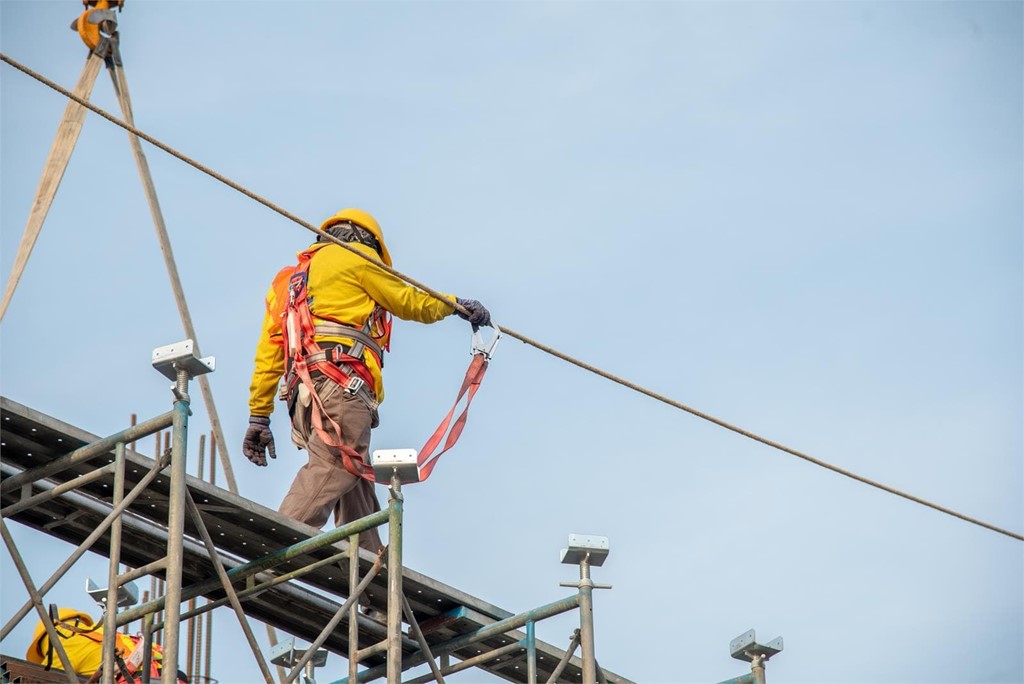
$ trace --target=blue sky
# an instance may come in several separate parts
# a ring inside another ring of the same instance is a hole
[[[314,223],[350,204],[377,214],[398,268],[436,288],[485,301],[497,322],[716,416],[853,471],[1019,532],[1024,528],[1022,223],[1024,219],[1021,2],[782,3],[598,2],[132,2],[120,15],[125,66],[139,127]],[[568,532],[608,535],[613,552],[594,579],[615,585],[595,598],[600,663],[639,682],[718,682],[746,671],[726,650],[730,639],[751,627],[788,645],[769,665],[768,680],[795,682],[1018,682],[1024,680],[1024,545],[815,468],[508,340],[501,344],[461,442],[425,484],[408,490],[405,557],[409,566],[515,612],[562,597],[573,570],[556,562]],[[0,387],[4,395],[100,435],[121,430],[131,414],[156,415],[168,407],[167,381],[148,367],[151,350],[183,335],[124,132],[90,114],[36,250],[0,329]],[[311,238],[304,230],[153,148],[146,149],[203,351],[218,358],[211,380],[243,495],[276,508],[303,456],[288,446],[285,413],[273,416],[281,457],[265,471],[240,458],[249,377],[266,284]],[[385,373],[388,395],[374,447],[419,446],[448,408],[468,360],[469,330],[454,318],[431,326],[399,323]],[[42,166],[65,102],[56,94],[6,66],[0,67],[0,280],[6,281]],[[85,48],[67,28],[80,3],[1,1],[2,52],[70,88],[81,70]],[[220,614],[214,673],[225,684],[257,677],[230,613]],[[16,528],[37,578],[47,577],[71,549]],[[54,589],[54,599],[82,606],[84,576],[104,566],[95,558]],[[4,551],[0,616],[9,616],[26,597]],[[539,625],[541,639],[565,644],[573,616]],[[101,73],[92,100],[116,112],[109,79]],[[30,623],[3,643],[4,653],[22,651]],[[343,671],[342,659],[332,657],[324,681]],[[47,340],[62,350],[34,364]],[[208,428],[198,409],[193,433]],[[470,672],[453,681],[490,681]]]

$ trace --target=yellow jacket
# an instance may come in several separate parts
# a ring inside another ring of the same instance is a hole
[[[369,261],[333,243],[319,244],[310,261],[307,289],[311,299],[311,309],[315,323],[334,321],[362,329],[377,303],[398,318],[424,323],[433,323],[453,313],[454,308],[411,286]],[[252,415],[270,417],[279,381],[285,370],[283,347],[280,343],[281,322],[269,313],[277,309],[276,294],[272,285],[267,294],[267,307],[255,356],[255,367],[250,387],[249,409]],[[373,354],[367,349],[362,357],[374,380],[374,389],[379,403],[384,396],[381,368]],[[356,242],[349,245],[377,259],[376,252],[370,247]],[[352,339],[316,336],[315,340],[352,344]],[[454,302],[454,295],[444,295]]]
[[[93,629],[95,623],[86,613],[70,608],[61,608],[58,613],[59,620],[88,631],[84,633],[75,632],[58,623],[57,630],[71,665],[75,672],[81,675],[90,676],[102,667],[102,656],[103,626]],[[50,646],[49,638],[41,621],[36,624],[32,640],[26,654],[26,660],[39,664],[45,664]],[[135,641],[128,634],[118,633],[116,647],[125,658],[135,649]],[[55,651],[52,656],[52,669],[63,670],[63,664]]]

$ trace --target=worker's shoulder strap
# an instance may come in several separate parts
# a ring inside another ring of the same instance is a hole
[[[379,343],[373,336],[375,327],[374,323],[387,315],[378,304],[360,329],[331,319],[315,324],[312,312],[309,308],[309,299],[307,294],[309,266],[315,253],[330,243],[317,243],[298,254],[298,264],[281,270],[275,279],[274,286],[277,299],[282,302],[280,311],[292,307],[301,310],[300,321],[303,328],[302,332],[312,336],[341,337],[353,340],[352,349],[347,353],[356,359],[362,359],[364,347],[370,349],[380,364],[387,346]],[[390,332],[389,324],[386,331]]]
[[[273,299],[268,295],[266,304],[269,312],[278,315],[282,314],[288,304],[290,283],[296,274],[308,274],[309,265],[313,255],[329,243],[317,243],[297,254],[298,262],[281,268],[275,276],[272,282],[271,289]]]

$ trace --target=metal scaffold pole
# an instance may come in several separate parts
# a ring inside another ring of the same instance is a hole
[[[389,536],[387,569],[388,573],[387,650],[387,674],[388,682],[400,682],[402,669],[402,555],[402,519],[404,498],[401,491],[401,482],[397,470],[392,474],[389,504]]]
[[[179,640],[179,623],[182,583],[182,553],[184,538],[184,525],[186,505],[186,453],[188,420],[190,400],[188,394],[189,371],[177,366],[177,382],[175,390],[174,419],[172,426],[171,467],[168,524],[166,588],[163,649],[165,662],[172,666],[164,668],[161,677],[162,684],[176,684]]]

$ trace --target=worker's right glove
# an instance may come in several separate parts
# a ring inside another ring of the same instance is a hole
[[[469,314],[468,316],[460,311],[456,311],[460,317],[470,322],[475,329],[480,326],[491,326],[491,321],[489,311],[477,300],[457,298],[456,302],[463,307],[468,310]]]
[[[242,449],[244,455],[253,463],[258,466],[268,466],[267,455],[271,458],[276,458],[276,454],[273,434],[270,429],[270,417],[250,415],[249,426],[245,434]]]

